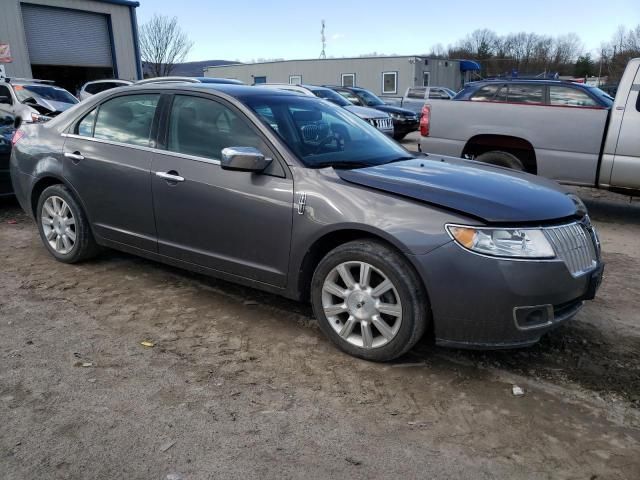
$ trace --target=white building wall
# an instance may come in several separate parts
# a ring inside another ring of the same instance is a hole
[[[267,83],[289,83],[291,76],[302,76],[302,83],[320,85],[341,85],[342,74],[356,74],[356,85],[370,90],[383,97],[382,80],[382,72],[397,72],[397,91],[386,96],[402,96],[407,88],[422,84],[424,71],[430,71],[431,86],[444,86],[458,90],[461,86],[461,75],[459,69],[459,62],[427,59],[426,64],[424,58],[411,56],[400,56],[396,57],[378,57],[331,59],[297,60],[209,67],[204,72],[205,76],[237,79],[252,85],[257,77],[266,77]]]

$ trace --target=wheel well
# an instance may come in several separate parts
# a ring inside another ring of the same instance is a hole
[[[310,301],[310,294],[311,282],[316,268],[319,263],[326,254],[338,246],[351,241],[358,240],[374,240],[383,244],[386,246],[395,250],[402,255],[402,252],[393,244],[379,236],[369,232],[358,230],[349,229],[332,232],[327,234],[315,241],[306,253],[301,265],[298,280],[298,289],[299,299],[303,301]],[[418,277],[422,283],[420,275]]]
[[[34,218],[37,218],[37,207],[40,196],[44,190],[50,186],[58,184],[63,184],[62,181],[54,177],[46,177],[39,180],[34,186],[31,193],[31,207]]]
[[[537,163],[534,149],[531,143],[526,140],[517,137],[502,135],[477,135],[468,140],[461,156],[474,158],[484,153],[495,150],[508,152],[517,157],[522,163],[526,171],[530,173],[537,174]]]

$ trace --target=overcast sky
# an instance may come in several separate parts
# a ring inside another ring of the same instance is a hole
[[[580,35],[586,51],[596,51],[602,41],[609,41],[618,25],[630,27],[640,24],[640,0],[526,0],[480,0],[436,1],[326,0],[315,2],[284,0],[223,0],[141,0],[138,15],[139,23],[143,23],[155,13],[178,17],[180,25],[195,44],[187,60],[202,60],[219,59],[249,61],[260,58],[317,58],[321,52],[320,21],[326,19],[327,56],[355,56],[374,52],[388,54],[414,54],[428,52],[433,44],[441,43],[446,47],[477,28],[488,28],[500,34],[523,31],[556,36],[571,32]]]

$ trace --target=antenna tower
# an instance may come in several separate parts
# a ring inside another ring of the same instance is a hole
[[[326,46],[325,27],[325,19],[321,20],[321,38],[322,48],[319,59],[326,59]]]

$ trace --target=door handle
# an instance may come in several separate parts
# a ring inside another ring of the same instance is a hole
[[[64,156],[73,160],[78,161],[84,160],[85,157],[78,152],[70,153],[71,152],[66,152],[65,151]]]
[[[177,172],[155,172],[156,176],[157,176],[166,180],[170,182],[183,182],[185,181],[184,177],[177,175]]]

